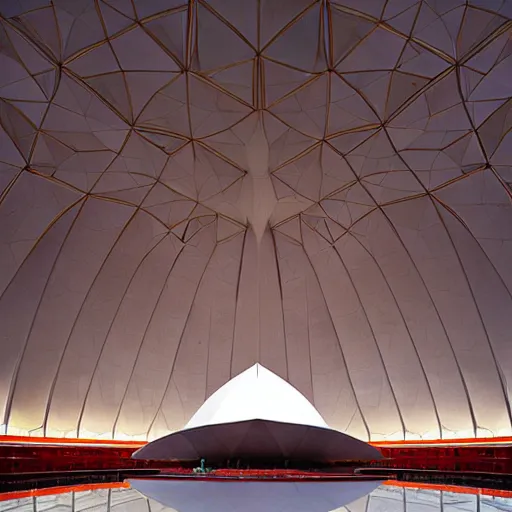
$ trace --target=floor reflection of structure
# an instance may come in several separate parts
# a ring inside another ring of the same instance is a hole
[[[350,484],[344,483],[256,483],[239,483],[213,482],[211,487],[204,482],[174,482],[170,487],[154,490],[152,496],[143,495],[126,484],[120,484],[53,489],[45,489],[33,492],[0,494],[0,512],[217,512],[248,512],[254,510],[260,512],[313,512],[317,511],[358,512],[505,512],[512,511],[512,492],[428,485],[396,484],[383,484],[377,487],[366,482]]]
[[[188,481],[175,481],[143,479],[137,480],[130,480],[131,485],[145,496],[179,512],[209,512],[242,511],[246,512],[283,511],[326,512],[336,510],[369,494],[380,485],[381,481],[325,482],[253,482],[233,481],[229,482],[207,481],[200,482]]]

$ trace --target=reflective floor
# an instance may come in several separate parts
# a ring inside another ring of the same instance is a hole
[[[295,482],[196,482],[133,480],[129,483],[41,490],[33,492],[0,494],[0,512],[204,512],[327,512],[336,510],[342,512],[485,512],[512,511],[512,492],[429,485],[415,485],[401,483],[335,482],[311,483]]]

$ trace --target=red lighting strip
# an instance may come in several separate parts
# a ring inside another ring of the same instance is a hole
[[[42,444],[65,445],[96,445],[122,447],[140,448],[148,443],[144,441],[130,441],[116,440],[73,438],[37,437],[5,435],[0,435],[0,444]],[[387,441],[380,441],[370,442],[369,444],[376,447],[409,446],[458,445],[479,445],[512,444],[512,436],[503,437],[481,438],[442,439],[434,440],[409,440]]]
[[[0,493],[0,502],[4,501],[20,499],[31,497],[35,497],[53,495],[74,492],[83,492],[91,490],[106,489],[131,488],[128,482],[118,482],[116,483],[109,483],[87,484],[71,486],[54,487],[4,493]]]
[[[420,445],[424,446],[441,445],[448,445],[452,446],[457,445],[470,445],[474,444],[479,445],[510,444],[512,444],[512,436],[501,436],[503,437],[475,438],[443,439],[433,440],[410,440],[388,441],[380,441],[370,442],[369,444],[376,447],[408,446],[416,446]]]
[[[96,445],[122,447],[138,448],[148,444],[144,441],[131,441],[113,440],[97,439],[75,438],[36,437],[24,436],[2,435],[0,438],[0,444],[40,444],[63,445]]]

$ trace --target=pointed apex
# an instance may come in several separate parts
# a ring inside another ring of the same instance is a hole
[[[257,363],[232,379],[214,393],[200,408],[187,424],[185,429],[195,428],[201,426],[237,422],[258,419],[328,428],[326,423],[312,404],[296,389],[290,384],[260,364]]]

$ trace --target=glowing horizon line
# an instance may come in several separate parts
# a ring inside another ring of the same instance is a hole
[[[139,448],[149,443],[147,441],[133,440],[117,440],[86,438],[71,438],[49,437],[26,436],[10,435],[0,435],[0,445],[5,444],[34,444],[57,445],[77,445],[123,447],[127,447]],[[512,436],[502,436],[500,437],[462,438],[443,439],[395,440],[371,441],[367,443],[373,446],[378,447],[425,446],[446,445],[450,446],[459,445],[489,445],[512,444]]]

